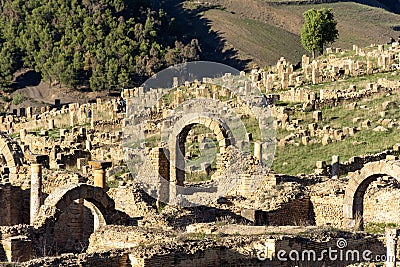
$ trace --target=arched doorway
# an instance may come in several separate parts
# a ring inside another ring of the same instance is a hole
[[[351,174],[349,178],[348,185],[345,191],[345,195],[344,199],[343,208],[344,226],[350,228],[356,227],[361,229],[363,226],[364,200],[365,194],[369,185],[379,177],[386,176],[392,177],[398,181],[400,181],[400,168],[399,161],[381,161],[377,162],[372,162],[365,165],[362,169]]]
[[[204,115],[199,115],[199,116],[187,118],[183,117],[176,123],[174,129],[171,134],[169,140],[170,168],[170,188],[169,190],[170,200],[176,197],[179,192],[177,192],[177,188],[183,187],[185,183],[185,170],[186,166],[185,157],[185,143],[189,133],[195,126],[201,125],[209,129],[214,135],[219,148],[219,154],[225,153],[227,147],[235,144],[235,139],[227,124],[220,119]]]
[[[82,252],[86,250],[89,237],[94,232],[95,228],[107,224],[118,224],[125,223],[128,219],[127,215],[115,210],[115,202],[109,197],[103,188],[93,186],[85,184],[74,184],[58,188],[46,198],[44,203],[40,208],[38,216],[33,224],[43,236],[41,246],[43,250],[50,254],[72,252]]]

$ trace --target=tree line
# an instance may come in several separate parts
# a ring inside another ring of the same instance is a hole
[[[163,10],[152,6],[149,0],[0,0],[0,88],[6,88],[11,86],[14,72],[22,68],[30,68],[40,73],[43,79],[51,83],[75,88],[84,86],[89,87],[93,90],[116,89],[138,85],[148,77],[154,74],[161,69],[177,63],[198,59],[200,51],[199,45],[196,39],[184,41],[180,34],[174,19],[169,17]]]

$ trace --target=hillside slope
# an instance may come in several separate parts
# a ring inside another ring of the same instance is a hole
[[[197,27],[188,31],[188,35],[193,34],[199,39],[204,51],[203,59],[208,60],[216,59],[211,52],[220,51],[228,51],[241,63],[232,65],[240,68],[244,65],[250,69],[255,63],[261,67],[274,64],[282,56],[286,57],[293,63],[297,63],[305,52],[300,43],[299,33],[303,20],[302,16],[303,12],[311,8],[332,8],[338,22],[339,40],[331,46],[349,49],[354,43],[364,47],[374,43],[386,43],[390,37],[397,38],[400,34],[400,15],[387,11],[396,9],[398,0],[393,1],[379,0],[358,0],[366,4],[351,2],[338,2],[318,4],[308,4],[306,0],[302,0],[300,5],[298,0],[290,0],[284,2],[294,2],[290,4],[284,4],[280,1],[258,0],[215,0],[211,1],[201,0],[191,1],[187,0],[182,2],[179,6],[182,10],[180,15],[185,14],[186,21],[182,23],[181,17],[176,17],[181,27],[185,28],[189,17],[194,21],[203,22],[205,29],[200,31]],[[165,0],[164,3],[175,3],[174,8],[178,6],[177,1],[171,0]],[[217,35],[211,41],[206,35],[213,33]],[[229,63],[218,57],[218,61]],[[324,0],[320,2],[328,2]]]

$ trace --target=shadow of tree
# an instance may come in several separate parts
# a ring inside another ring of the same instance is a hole
[[[164,9],[165,9],[170,16],[174,17],[177,25],[177,30],[179,31],[178,36],[182,36],[185,42],[190,42],[191,39],[198,39],[201,50],[200,60],[217,62],[225,64],[240,70],[243,70],[247,68],[247,64],[251,62],[250,58],[247,60],[239,59],[237,51],[233,48],[225,48],[226,41],[216,32],[211,30],[211,21],[205,18],[201,17],[201,13],[211,9],[222,9],[220,6],[211,4],[207,5],[208,6],[201,5],[192,9],[183,8],[183,1],[175,0],[163,0],[160,5]]]

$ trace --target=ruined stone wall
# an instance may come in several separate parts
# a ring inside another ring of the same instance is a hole
[[[345,174],[359,170],[364,167],[364,165],[370,162],[373,162],[383,160],[389,155],[394,155],[398,153],[398,149],[396,150],[388,150],[375,154],[369,154],[358,157],[353,157],[349,159],[349,161],[341,163],[340,166],[340,173],[341,175]]]
[[[0,210],[0,225],[9,225],[7,226],[18,224],[29,223],[29,204],[30,190],[23,190],[19,187],[15,187],[8,183],[0,186],[0,203],[2,203],[2,206]]]
[[[54,242],[53,246],[57,253],[61,253],[70,252],[80,253],[86,251],[89,243],[89,236],[93,233],[94,229],[95,220],[95,216],[87,205],[85,205],[83,200],[79,200],[69,206],[66,211],[61,214],[59,218],[54,227]]]
[[[280,208],[273,211],[266,212],[266,220],[268,223],[268,225],[308,225],[313,223],[313,221],[310,198],[306,197],[305,198],[292,200],[292,201],[282,204]]]
[[[363,168],[365,164],[386,159],[388,155],[397,155],[399,152],[399,145],[395,145],[394,148],[396,148],[391,150],[387,150],[374,154],[369,154],[360,156],[356,156],[351,158],[347,161],[345,162],[341,162],[339,168],[339,175],[346,175],[350,172],[354,172]],[[322,171],[329,174],[332,167],[330,164],[325,164],[323,169],[316,169],[316,172],[320,172]]]
[[[311,250],[315,251],[317,260],[323,255],[325,261],[319,260],[318,263],[333,266],[337,262],[330,262],[326,252],[330,248],[335,250],[336,255],[340,255],[340,249],[345,256],[347,250],[357,250],[361,256],[364,251],[368,250],[373,253],[369,256],[385,255],[385,239],[359,233],[355,234],[339,232],[333,233],[336,238],[328,237],[323,232],[309,232],[312,238],[283,235],[266,235],[223,237],[218,241],[207,239],[194,240],[182,242],[170,242],[166,239],[164,244],[142,245],[137,245],[128,249],[113,249],[106,252],[99,251],[85,254],[66,254],[57,257],[36,259],[23,263],[21,266],[106,266],[183,266],[284,266],[294,266],[295,262],[291,261],[283,262],[276,259],[276,254],[279,250],[283,250],[287,253],[279,256],[288,256],[289,252],[296,251],[300,253]],[[134,236],[127,240],[137,244],[146,232],[139,233],[138,229],[131,228],[125,233],[120,233],[119,229],[107,228],[105,232],[100,231],[97,236],[97,240],[104,240],[108,237],[114,237],[116,246],[125,243],[130,232]],[[263,262],[257,259],[257,252],[266,248],[269,255],[267,260]],[[347,244],[341,249],[336,245],[339,238],[345,239]],[[296,253],[292,253],[292,257],[296,257]],[[107,236],[108,231],[113,236]],[[134,237],[140,237],[136,241]],[[271,260],[268,258],[274,254]],[[350,259],[349,263],[355,261]],[[308,267],[310,262],[306,261]]]
[[[336,266],[337,262],[330,262],[326,252],[329,248],[336,250],[338,256],[337,238],[332,238],[327,241],[313,241],[305,238],[287,237],[278,237],[274,238],[260,237],[253,243],[250,238],[244,238],[239,240],[227,242],[228,246],[224,245],[212,244],[206,241],[202,241],[192,242],[186,246],[176,246],[172,248],[166,246],[162,247],[156,246],[151,249],[146,249],[146,256],[141,248],[137,248],[130,252],[129,256],[132,266],[138,267],[141,266],[292,266],[297,265],[301,262],[305,263],[309,266],[314,266],[308,261],[279,261],[276,257],[268,258],[282,249],[286,252],[286,258],[289,259],[288,253],[294,251],[298,251],[301,257],[303,251],[312,250],[316,252],[316,259],[319,259],[321,255],[326,257],[318,262],[318,266],[324,264],[328,266]],[[380,255],[385,255],[385,251],[384,242],[378,238],[368,237],[361,239],[350,237],[346,237],[347,245],[342,251],[345,256],[346,250],[358,250],[361,259],[363,251],[368,250],[372,252],[371,256]],[[264,262],[257,259],[256,251],[263,250],[267,247],[270,254]],[[348,263],[355,261],[349,257]],[[292,253],[293,258],[297,255]],[[340,263],[346,264],[344,260]],[[325,255],[322,253],[325,249]]]
[[[151,229],[132,226],[107,225],[99,228],[90,236],[89,245],[87,252],[89,253],[109,250],[112,249],[123,249],[146,245],[155,244],[163,242],[168,242],[172,240],[172,238],[167,236],[168,231],[164,231],[161,229]]]
[[[98,121],[94,122],[94,128],[97,130],[95,131],[111,133],[121,131],[121,119],[114,119],[116,120],[106,121]]]
[[[137,186],[124,186],[126,187],[110,188],[107,193],[115,202],[115,208],[126,213],[128,215],[133,218],[138,217],[143,217],[147,215],[152,210],[152,206],[155,205],[155,199],[148,195],[142,190]]]
[[[257,260],[257,258],[250,258],[246,255],[240,254],[234,250],[222,247],[218,247],[198,252],[191,254],[182,253],[178,253],[162,255],[156,255],[149,259],[138,259],[131,255],[131,259],[137,264],[132,264],[132,267],[162,266],[175,266],[179,267],[194,266],[202,267],[213,266],[247,266],[251,267],[260,266],[260,261]],[[280,263],[276,262],[269,262],[267,266],[280,266]]]
[[[315,219],[315,223],[317,226],[330,225],[334,227],[341,227],[343,218],[343,199],[344,195],[337,195],[331,194],[333,195],[311,195],[310,198],[312,205],[314,213]]]
[[[1,226],[0,229],[1,240],[0,247],[0,261],[16,262],[20,262],[29,260],[36,255],[35,250],[36,249],[32,239],[33,228],[31,226],[18,224],[13,226]]]
[[[279,92],[279,99],[280,101],[293,103],[294,102],[306,102],[313,101],[317,99],[317,95],[314,91],[298,88],[294,88],[292,89],[287,91]]]
[[[20,266],[25,267],[31,267],[54,266],[77,266],[100,267],[129,267],[128,260],[128,254],[118,251],[108,251],[110,252],[95,253],[89,254],[83,253],[85,254],[65,254],[61,256],[55,257],[45,257],[38,259],[36,259],[22,263]]]
[[[372,183],[368,188],[364,198],[364,213],[363,215],[364,223],[395,223],[400,225],[400,212],[399,208],[400,204],[400,190],[397,188],[379,188],[379,185],[375,184],[375,187]]]
[[[8,179],[9,180],[5,179],[5,182],[10,182],[13,186],[17,186],[23,188],[21,189],[25,189],[30,188],[30,179],[27,177],[30,177],[30,167],[28,166],[21,166],[17,167],[9,168],[10,169],[10,173],[8,175]]]
[[[42,191],[43,193],[48,194],[52,193],[57,187],[59,187],[70,184],[76,184],[86,182],[87,178],[80,175],[76,173],[74,173],[63,171],[51,171],[44,169],[43,168],[43,172]]]
[[[95,147],[90,151],[91,158],[92,160],[109,161],[113,162],[113,165],[119,165],[124,159],[124,152],[122,148],[123,147],[117,146],[113,147],[111,146],[107,148]]]
[[[169,181],[170,179],[170,165],[168,152],[166,148],[158,147],[154,147],[150,152],[148,157],[159,175],[165,179]]]

